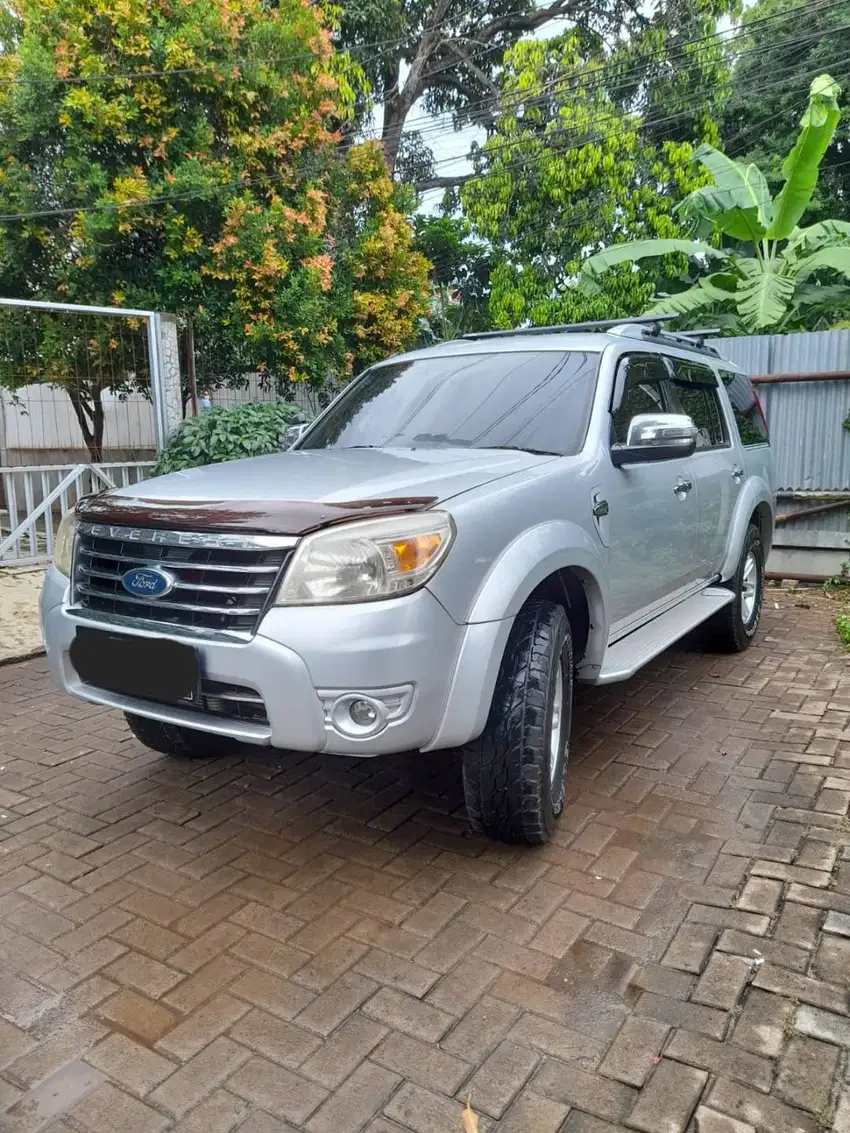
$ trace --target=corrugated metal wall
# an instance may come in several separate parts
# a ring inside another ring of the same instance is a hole
[[[775,459],[777,491],[803,493],[816,497],[850,490],[850,433],[842,425],[850,413],[850,379],[825,381],[766,383],[757,388],[770,429]],[[850,330],[715,339],[711,342],[720,354],[753,375],[817,373],[850,371]],[[849,557],[850,515],[846,507],[780,526],[777,530],[777,547],[841,552],[841,557]],[[810,503],[779,499],[779,512],[800,511]]]

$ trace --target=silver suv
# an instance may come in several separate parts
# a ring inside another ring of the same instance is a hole
[[[351,384],[287,452],[182,472],[90,497],[63,521],[42,595],[43,632],[54,678],[71,694],[124,711],[134,735],[157,752],[186,756],[220,755],[242,742],[351,756],[458,748],[470,820],[476,830],[507,841],[538,843],[549,839],[564,805],[574,681],[598,684],[623,680],[698,625],[723,649],[744,650],[757,632],[773,524],[772,460],[764,418],[750,379],[695,338],[663,332],[658,320],[470,336],[374,365]]]

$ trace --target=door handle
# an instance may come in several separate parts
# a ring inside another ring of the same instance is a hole
[[[742,478],[743,478],[744,472],[743,468],[739,466],[733,467],[732,473],[733,479],[739,484]]]
[[[683,480],[678,482],[673,492],[678,496],[680,493],[684,494],[690,492],[693,488],[693,482],[689,480]]]

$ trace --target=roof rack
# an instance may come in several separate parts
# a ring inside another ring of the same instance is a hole
[[[667,330],[664,324],[680,318],[678,314],[671,313],[547,326],[535,326],[503,331],[469,333],[462,336],[465,340],[477,340],[508,337],[533,336],[569,332],[601,332],[608,331],[625,336],[642,338],[649,337],[658,342],[685,348],[693,351],[719,357],[718,351],[705,343],[705,338],[722,333],[719,329],[684,331]]]
[[[705,345],[705,338],[720,336],[723,331],[719,328],[705,328],[707,329],[686,330],[674,332],[680,337],[689,339],[701,346]]]
[[[476,340],[501,337],[528,336],[567,332],[602,331],[625,325],[636,325],[648,328],[655,326],[660,331],[661,324],[679,318],[678,314],[663,314],[622,318],[545,326],[537,326],[501,331],[470,333],[463,335],[463,339]]]
[[[716,349],[705,342],[706,337],[721,333],[717,330],[674,331],[659,328],[658,330],[645,332],[639,336],[644,337],[649,334],[657,342],[675,346],[715,357],[720,357]],[[623,326],[619,333],[626,334],[629,330],[628,326]],[[617,333],[616,329],[613,333]]]

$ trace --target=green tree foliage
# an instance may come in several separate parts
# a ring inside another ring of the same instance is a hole
[[[291,403],[270,404],[259,402],[250,402],[228,409],[216,407],[202,411],[199,415],[185,420],[160,454],[154,470],[154,476],[200,466],[278,452],[282,446],[282,436],[286,428],[298,419],[300,411]]]
[[[722,144],[744,162],[754,162],[763,172],[772,195],[782,186],[782,159],[795,142],[798,112],[814,75],[828,71],[846,92],[850,87],[850,21],[843,5],[819,0],[759,0],[744,12],[742,24],[743,37],[737,38],[729,91],[720,119]],[[839,124],[823,159],[818,182],[808,213],[811,223],[833,216],[850,217],[850,167],[847,163],[847,146],[850,139],[850,104],[843,106]]]
[[[495,251],[490,310],[494,325],[507,328],[527,321],[542,324],[626,315],[643,306],[652,295],[652,284],[628,268],[606,274],[596,295],[581,294],[573,285],[585,253],[628,236],[643,239],[679,236],[684,230],[673,212],[677,202],[706,178],[693,168],[691,142],[674,137],[659,142],[652,116],[638,106],[652,92],[644,86],[634,90],[635,74],[646,73],[647,59],[660,68],[658,54],[634,44],[615,58],[586,51],[577,33],[550,40],[521,42],[507,56],[502,83],[504,109],[491,136],[475,157],[477,176],[460,190],[465,214]],[[695,123],[695,112],[686,98],[682,120],[713,138],[711,122]],[[688,266],[685,257],[669,256],[664,263],[671,278]],[[667,84],[673,81],[665,69],[655,77]],[[650,42],[659,43],[655,30]]]
[[[391,182],[378,144],[339,148],[340,126],[353,114],[356,67],[335,53],[321,7],[303,0],[182,0],[178,5],[135,0],[12,0],[0,15],[0,292],[6,295],[161,309],[193,316],[202,384],[257,370],[279,388],[298,381],[318,387],[412,341],[428,302],[428,264],[412,250],[411,197]]]
[[[432,279],[434,298],[430,322],[437,337],[447,340],[471,332],[486,330],[489,325],[488,306],[492,260],[488,247],[471,236],[471,225],[464,218],[445,216],[418,216],[415,222],[415,245],[432,265]]]
[[[504,88],[500,79],[507,55],[517,42],[554,21],[567,24],[587,51],[598,51],[604,43],[642,42],[643,65],[657,86],[674,75],[657,50],[661,42],[674,46],[703,32],[706,18],[733,10],[737,0],[662,0],[648,9],[625,0],[490,0],[349,0],[344,6],[337,42],[353,51],[363,66],[369,84],[359,100],[359,119],[376,103],[382,108],[381,134],[388,162],[397,177],[415,183],[418,189],[455,185],[464,178],[435,175],[433,155],[428,144],[427,125],[420,132],[407,126],[415,104],[429,114],[451,114],[456,128],[474,124],[491,131],[503,110]],[[626,89],[634,96],[636,85],[630,79]],[[639,52],[623,64],[639,62]],[[692,64],[697,56],[690,52],[687,62]],[[644,36],[650,32],[656,37],[652,42]]]
[[[674,312],[685,317],[708,311],[720,314],[731,328],[755,334],[767,330],[810,329],[850,309],[850,222],[830,219],[799,228],[816,188],[819,165],[832,141],[839,119],[838,84],[826,74],[814,78],[797,140],[782,164],[783,185],[772,199],[765,178],[757,166],[734,161],[707,144],[696,151],[699,160],[711,175],[711,183],[693,190],[682,203],[679,211],[695,235],[713,237],[720,247],[694,240],[653,239],[617,245],[591,257],[583,264],[580,291],[587,296],[599,295],[600,281],[611,268],[619,272],[625,264],[666,259],[673,252],[689,256],[694,274],[689,286],[673,293],[661,292],[646,309],[648,313]],[[651,270],[638,273],[646,283],[653,284],[656,278]]]

